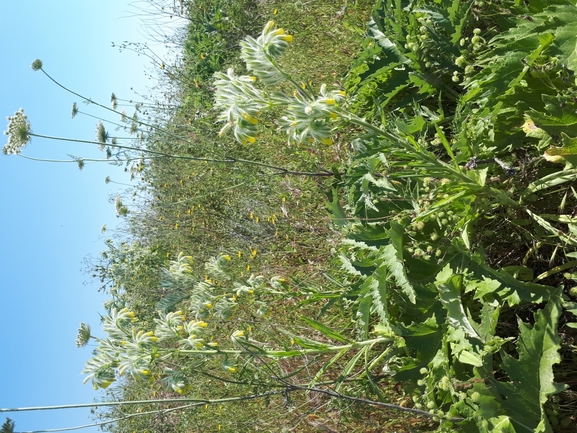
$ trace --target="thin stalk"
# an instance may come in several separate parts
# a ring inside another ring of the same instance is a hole
[[[314,97],[311,95],[304,89],[292,78],[290,74],[286,73],[277,63],[274,59],[263,50],[264,54],[269,61],[284,77],[288,81],[296,88],[299,93],[306,97],[309,101],[313,101]]]
[[[107,106],[94,101],[90,98],[88,98],[68,88],[60,83],[48,74],[43,68],[39,68],[51,81],[61,88],[67,92],[79,97],[89,104],[93,104],[106,110],[122,117],[126,115],[122,113]],[[141,120],[134,120],[127,116],[131,121],[136,123],[140,126],[145,126],[155,131],[159,131],[178,141],[190,144],[188,140],[178,135],[171,132],[166,128],[148,123]]]
[[[361,341],[339,346],[328,346],[323,348],[313,349],[298,349],[285,351],[281,350],[262,351],[255,354],[259,356],[273,358],[280,358],[300,356],[311,355],[317,355],[329,352],[337,352],[345,350],[357,349],[363,347],[380,343],[390,342],[391,338],[381,337],[374,339]],[[208,355],[239,355],[246,354],[247,350],[197,350],[191,349],[189,350],[179,350],[178,353],[186,353]],[[242,340],[238,342],[242,345]]]
[[[270,391],[265,393],[218,399],[199,399],[183,398],[151,400],[124,401],[78,404],[50,406],[29,407],[5,409],[0,409],[0,413],[9,412],[35,411],[68,409],[94,407],[100,407],[123,406],[145,404],[179,403],[191,403],[180,408],[172,408],[176,410],[187,407],[194,407],[250,400],[268,397],[275,395],[283,395],[289,392],[301,391],[318,393],[327,395],[334,398],[337,398],[373,406],[401,411],[431,418],[436,417],[455,422],[461,422],[465,418],[457,417],[444,418],[420,409],[408,408],[393,404],[361,398],[345,395],[329,389],[296,385],[288,385],[280,390]]]
[[[70,427],[51,429],[39,430],[20,432],[18,433],[48,433],[68,431],[76,430],[93,427],[97,427],[122,421],[140,416],[153,414],[158,413],[166,413],[170,412],[185,409],[194,405],[188,404],[172,408],[164,409],[160,409],[144,412],[129,414],[125,416],[117,418],[99,422],[88,424]]]
[[[88,98],[68,88],[60,83],[52,77],[42,68],[38,69],[43,73],[54,83],[61,88],[67,92],[77,96],[89,104],[93,104],[99,107],[118,115],[123,116],[123,113],[113,109],[107,106],[94,101],[90,98]],[[135,122],[142,126],[146,126],[156,130],[161,128],[159,127],[140,120],[136,120]],[[183,137],[174,136],[180,140],[187,141],[181,138]]]
[[[186,398],[164,399],[143,400],[104,402],[73,404],[62,405],[42,406],[14,408],[0,408],[0,413],[51,410],[102,407],[126,406],[152,404],[181,403],[190,403],[190,407],[226,403],[231,402],[251,400],[281,394],[286,390],[276,390],[258,394],[254,394],[246,396],[233,397],[218,399],[204,399]]]
[[[368,131],[373,132],[378,137],[383,137],[395,142],[409,153],[414,155],[427,163],[436,165],[440,167],[445,171],[450,172],[452,176],[456,177],[467,183],[475,183],[472,179],[452,167],[444,162],[440,160],[428,151],[420,151],[406,142],[400,137],[388,131],[386,131],[380,128],[349,112],[342,110],[336,110],[337,114],[355,124],[362,127]]]
[[[295,385],[291,385],[290,388],[296,389],[309,392],[313,392],[327,395],[333,397],[364,404],[411,413],[431,418],[439,418],[454,422],[460,422],[465,420],[461,417],[443,417],[423,410],[412,408],[403,407],[398,405],[361,398],[345,395],[332,390],[313,387],[313,388]]]
[[[36,158],[20,154],[17,154],[17,156],[30,160],[34,161],[56,163],[78,163],[78,160],[82,160],[84,162],[105,162],[109,163],[112,161],[109,159],[101,159],[83,158],[63,160]],[[135,158],[117,159],[113,160],[116,162],[127,162],[141,160],[144,158],[138,157]],[[152,159],[155,157],[146,157],[143,159]]]
[[[272,175],[290,175],[316,177],[331,177],[335,174],[331,172],[308,172],[296,171],[261,162],[232,157],[224,159],[188,156],[184,155],[175,155],[162,152],[115,144],[98,142],[96,141],[59,137],[33,133],[29,133],[28,136],[54,140],[96,145],[99,146],[107,146],[119,149],[141,152],[159,157],[196,161],[216,163],[227,164],[231,164],[238,163],[266,168],[277,171]]]

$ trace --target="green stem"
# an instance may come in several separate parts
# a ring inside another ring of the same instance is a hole
[[[67,431],[76,430],[93,427],[97,427],[118,422],[145,415],[149,415],[158,413],[162,413],[162,414],[184,409],[194,406],[190,404],[187,404],[173,408],[152,410],[153,411],[140,412],[126,415],[122,417],[94,423],[70,427],[51,429],[28,431],[19,433],[50,433]]]
[[[42,162],[59,163],[78,163],[78,159],[80,159],[85,162],[105,162],[110,163],[110,159],[103,159],[81,158],[76,159],[60,160],[52,159],[36,158],[20,154],[15,154],[18,156],[29,160]],[[115,161],[127,162],[136,161],[144,158],[138,157],[134,157],[136,158],[116,159]],[[156,157],[146,157],[145,159],[152,159]]]
[[[222,159],[181,155],[175,155],[162,152],[115,144],[86,140],[52,136],[33,133],[29,133],[28,136],[54,140],[96,145],[99,146],[107,146],[119,149],[141,152],[159,157],[196,161],[226,164],[233,164],[238,163],[266,168],[277,172],[272,175],[290,175],[316,177],[331,177],[335,174],[331,172],[305,172],[292,170],[257,161],[248,160],[240,158],[229,157]]]
[[[146,400],[124,401],[107,402],[75,404],[31,407],[11,408],[0,408],[0,413],[32,411],[54,410],[67,409],[83,408],[102,407],[125,406],[150,404],[183,403],[191,403],[191,406],[200,406],[208,404],[215,404],[256,399],[283,393],[285,390],[278,390],[257,394],[245,396],[224,398],[220,399],[204,399],[186,398],[164,399]]]
[[[471,179],[460,171],[440,160],[433,154],[425,150],[417,149],[409,143],[403,140],[403,138],[380,128],[349,112],[342,110],[336,110],[336,113],[350,122],[362,127],[368,131],[372,132],[378,137],[383,137],[396,143],[410,154],[415,156],[416,159],[420,159],[427,163],[435,165],[455,178],[457,178],[466,183],[476,183]]]
[[[274,358],[280,358],[323,354],[329,352],[339,352],[345,350],[357,349],[359,348],[376,344],[390,342],[391,338],[382,337],[374,339],[361,341],[339,346],[328,346],[323,348],[311,349],[297,349],[285,351],[281,350],[275,350],[267,351],[263,350],[256,353],[259,356]],[[239,355],[246,354],[248,350],[217,350],[179,350],[178,353],[184,353],[208,355]],[[241,340],[237,341],[242,344]]]
[[[315,98],[311,95],[304,89],[287,73],[283,71],[274,59],[263,50],[264,54],[273,66],[284,76],[287,81],[291,82],[298,92],[304,96],[310,100],[308,101],[313,101]]]

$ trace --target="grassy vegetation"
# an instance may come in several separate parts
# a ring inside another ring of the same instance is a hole
[[[372,431],[571,432],[575,421],[576,273],[577,88],[574,33],[577,11],[574,0],[528,1],[376,0],[295,2],[202,0],[171,5],[189,21],[178,62],[158,64],[166,85],[165,101],[140,107],[123,121],[139,138],[130,150],[111,141],[103,126],[99,141],[111,159],[123,160],[138,183],[116,201],[117,213],[126,219],[121,240],[111,241],[91,271],[112,298],[103,325],[110,338],[101,341],[86,370],[95,387],[106,388],[107,400],[150,400],[180,394],[202,400],[187,404],[119,406],[95,414],[102,419],[121,419],[107,429],[114,432]],[[272,85],[250,63],[243,37],[260,35],[287,52],[265,51],[258,59],[285,80]],[[228,119],[237,139],[220,133],[223,117],[213,101],[234,83],[241,84]],[[256,109],[240,98],[250,92],[265,101]],[[13,126],[14,136],[31,137],[29,125]],[[93,338],[86,327],[79,335],[80,346]],[[272,19],[291,35],[267,24]],[[217,77],[229,67],[238,74]]]
[[[127,230],[135,241],[122,245],[126,251],[118,255],[117,246],[112,245],[97,270],[101,279],[117,286],[116,306],[129,305],[139,317],[154,317],[158,302],[165,293],[159,291],[159,279],[129,272],[145,255],[149,262],[141,269],[160,271],[161,263],[151,263],[151,257],[174,259],[181,252],[193,255],[195,271],[205,275],[204,262],[219,254],[229,254],[233,259],[228,266],[239,276],[253,273],[289,276],[291,296],[260,298],[270,309],[269,315],[255,320],[254,314],[243,319],[259,330],[255,337],[282,339],[278,329],[291,330],[299,335],[322,339],[323,335],[308,329],[299,316],[317,317],[323,305],[302,303],[312,291],[322,291],[338,282],[338,271],[328,280],[327,273],[334,268],[331,250],[339,245],[340,234],[333,229],[325,204],[334,178],[325,175],[346,161],[350,151],[348,140],[353,131],[341,130],[334,146],[287,146],[286,137],[272,128],[265,130],[256,143],[246,146],[218,136],[219,126],[214,125],[217,113],[210,110],[213,97],[213,72],[231,67],[242,73],[238,42],[247,34],[258,34],[266,21],[273,19],[294,35],[294,44],[282,59],[287,71],[311,88],[326,82],[342,86],[350,61],[359,51],[373,5],[373,1],[360,1],[350,4],[328,1],[305,3],[236,1],[232,2],[200,1],[189,8],[190,22],[182,62],[175,66],[165,65],[166,76],[177,81],[181,104],[167,124],[168,131],[186,140],[167,139],[165,132],[151,134],[146,145],[153,150],[221,158],[226,155],[258,161],[294,170],[322,174],[318,176],[275,175],[252,166],[200,163],[170,159],[156,159],[146,164],[134,164],[132,173],[141,182],[135,191],[128,191],[123,201],[131,211],[126,216]],[[431,427],[435,424],[430,420],[378,411],[348,402],[333,402],[326,396],[296,393],[271,399],[203,407],[166,415],[158,414],[130,419],[115,426],[112,431],[278,431],[288,428],[294,431],[315,431],[326,428],[356,431],[377,431],[389,425],[401,432],[404,426]],[[197,397],[212,398],[253,393],[257,388],[257,380],[236,384],[195,376],[188,393]],[[160,380],[150,383],[129,380],[106,393],[108,398],[144,399],[171,395]],[[311,379],[310,374],[331,359],[327,356],[301,360],[288,360],[279,368],[286,373],[304,368],[295,378],[303,384]],[[323,312],[331,326],[350,328],[350,320],[336,305]],[[392,403],[401,403],[407,398],[391,383],[389,392],[383,381],[383,389]],[[134,409],[121,408],[100,414],[101,418],[116,418]],[[227,337],[235,325],[221,324],[217,333]],[[111,277],[110,271],[125,266],[130,275]],[[345,358],[335,364],[336,371],[350,360]],[[350,390],[360,396],[365,394],[351,385]],[[129,201],[136,191],[134,205]]]

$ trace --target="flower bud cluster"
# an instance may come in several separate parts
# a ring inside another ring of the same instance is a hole
[[[256,142],[258,117],[265,108],[282,107],[288,111],[280,120],[281,127],[287,131],[289,143],[300,143],[306,140],[331,145],[332,141],[331,136],[333,132],[330,122],[338,118],[337,103],[345,96],[344,92],[336,90],[327,91],[327,86],[323,84],[317,97],[313,96],[305,87],[300,87],[292,94],[276,91],[267,92],[257,89],[253,84],[257,81],[266,85],[276,85],[286,78],[294,85],[299,86],[276,64],[275,59],[285,51],[292,40],[292,36],[288,35],[281,29],[274,29],[274,22],[271,21],[265,26],[261,35],[256,39],[248,37],[241,43],[242,51],[241,56],[245,61],[248,69],[255,76],[236,76],[230,68],[226,74],[215,73],[216,82],[215,107],[222,110],[218,120],[226,123],[220,132],[221,136],[229,129],[233,129],[235,137],[239,142],[244,144]]]
[[[8,123],[7,130],[3,133],[8,136],[8,143],[3,148],[3,153],[6,155],[15,154],[19,154],[23,148],[27,145],[30,140],[31,127],[23,110],[24,109],[20,109],[11,117],[7,117]]]
[[[176,392],[181,395],[186,393],[191,387],[187,378],[184,373],[180,371],[169,369],[165,369],[165,376],[163,380],[169,388],[171,388]]]
[[[219,72],[215,73],[216,80],[215,107],[222,110],[218,120],[226,122],[219,134],[222,135],[229,129],[233,128],[235,138],[241,143],[245,144],[254,142],[257,131],[258,116],[263,109],[269,105],[262,91],[254,87],[254,77],[244,76],[235,76],[233,69],[228,69],[227,73],[225,74]]]
[[[274,21],[269,21],[264,28],[261,34],[256,40],[251,37],[246,37],[244,41],[241,41],[241,58],[246,62],[248,70],[252,71],[255,76],[266,85],[276,85],[285,79],[284,75],[276,66],[272,61],[282,55],[288,47],[288,43],[292,41],[292,36],[286,34],[282,28],[274,29]]]
[[[211,356],[220,356],[219,343],[211,338],[211,326],[202,318],[216,318],[220,320],[228,320],[237,306],[236,298],[243,293],[251,294],[258,290],[265,290],[271,287],[283,288],[284,279],[277,277],[271,280],[270,285],[264,277],[252,275],[243,282],[234,280],[227,275],[224,265],[233,259],[228,255],[222,255],[210,261],[206,268],[210,273],[205,276],[206,280],[192,285],[193,261],[192,257],[179,254],[178,259],[172,262],[163,279],[161,285],[169,284],[176,290],[191,289],[187,317],[182,311],[166,312],[159,311],[159,317],[154,319],[154,329],[142,329],[133,311],[128,308],[117,309],[112,306],[108,309],[109,313],[102,319],[103,329],[108,336],[102,339],[91,336],[89,325],[81,324],[76,342],[79,347],[85,346],[91,338],[98,343],[92,358],[88,360],[83,371],[87,376],[83,382],[91,381],[95,389],[108,387],[120,375],[128,374],[135,379],[152,380],[160,370],[166,384],[176,392],[184,395],[190,388],[186,373],[166,368],[166,360],[174,356],[187,355],[198,359],[198,367]],[[246,333],[251,331],[249,326],[247,330],[236,330],[231,336],[232,342],[245,341]],[[235,363],[227,356],[221,368],[230,373],[236,373]],[[219,275],[231,286],[227,288],[212,280],[213,274]],[[261,305],[259,311],[266,313]]]
[[[113,309],[103,320],[103,329],[109,336],[105,339],[97,339],[99,345],[94,352],[94,356],[86,364],[83,373],[89,373],[84,382],[91,380],[95,389],[108,387],[116,378],[116,372],[120,375],[128,373],[134,378],[149,380],[153,379],[152,370],[155,364],[155,360],[163,349],[159,344],[164,342],[172,345],[176,343],[183,349],[202,349],[206,347],[211,348],[217,345],[213,342],[206,343],[202,335],[209,324],[203,321],[193,320],[186,322],[184,314],[180,311],[165,314],[159,313],[159,318],[155,320],[156,327],[154,331],[149,331],[138,329],[134,326],[136,319],[134,313],[126,307],[120,310]],[[79,333],[82,337],[81,342],[87,341],[90,337],[88,325],[82,324]],[[169,384],[177,393],[186,388],[177,384],[183,381],[174,381]]]
[[[288,106],[288,113],[280,119],[282,125],[285,127],[289,137],[289,142],[302,143],[307,137],[310,141],[319,142],[329,145],[333,143],[331,137],[333,131],[329,122],[338,118],[336,111],[336,103],[346,96],[344,92],[336,90],[328,91],[327,87],[324,83],[320,89],[320,95],[311,102],[298,93]]]

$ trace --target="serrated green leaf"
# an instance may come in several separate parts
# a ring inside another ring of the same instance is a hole
[[[461,329],[470,337],[482,340],[481,336],[476,331],[469,320],[466,314],[461,300],[461,296],[463,288],[463,279],[462,275],[455,274],[448,263],[436,277],[435,285],[439,291],[440,299],[447,312],[447,317],[449,325],[457,329]]]
[[[507,416],[502,415],[503,416],[488,419],[491,433],[518,433],[511,422],[511,419]]]
[[[339,196],[336,190],[333,189],[332,195],[333,199],[332,202],[328,202],[326,205],[329,212],[331,216],[332,221],[339,227],[343,227],[348,224],[347,217],[346,213],[342,207],[339,202]]]
[[[454,269],[464,273],[467,271],[472,273],[471,277],[481,281],[494,281],[490,283],[478,285],[474,295],[475,299],[479,299],[488,295],[491,299],[497,298],[511,306],[516,305],[522,301],[537,303],[547,300],[553,287],[527,282],[520,281],[505,272],[493,269],[485,263],[482,257],[475,255],[471,255],[461,250],[458,244],[454,244],[459,253],[455,255],[448,261]],[[498,287],[495,286],[495,282],[500,283]]]
[[[389,232],[391,243],[383,248],[380,257],[397,284],[409,299],[411,303],[415,303],[416,297],[414,289],[405,272],[403,258],[403,245],[404,227],[397,223],[392,223]]]
[[[402,64],[403,63],[409,63],[410,59],[405,56],[400,52],[395,43],[392,42],[383,32],[378,29],[376,24],[374,20],[369,21],[369,27],[371,35],[382,49],[382,52],[389,62]]]
[[[366,281],[361,287],[361,292],[359,296],[359,301],[358,308],[356,316],[357,323],[359,323],[361,330],[361,335],[363,339],[368,339],[369,335],[369,330],[370,318],[372,302],[372,296],[370,295],[371,281],[367,285]]]
[[[530,431],[552,432],[547,420],[543,406],[549,397],[564,390],[566,386],[555,383],[553,369],[553,365],[559,363],[561,359],[559,354],[560,340],[557,330],[558,321],[561,313],[562,300],[561,296],[562,291],[560,287],[554,290],[545,308],[536,312],[534,316],[534,326],[518,320],[520,333],[517,344],[518,359],[505,352],[501,352],[504,368],[510,378],[510,382],[494,382],[503,398],[502,404],[515,427]]]

